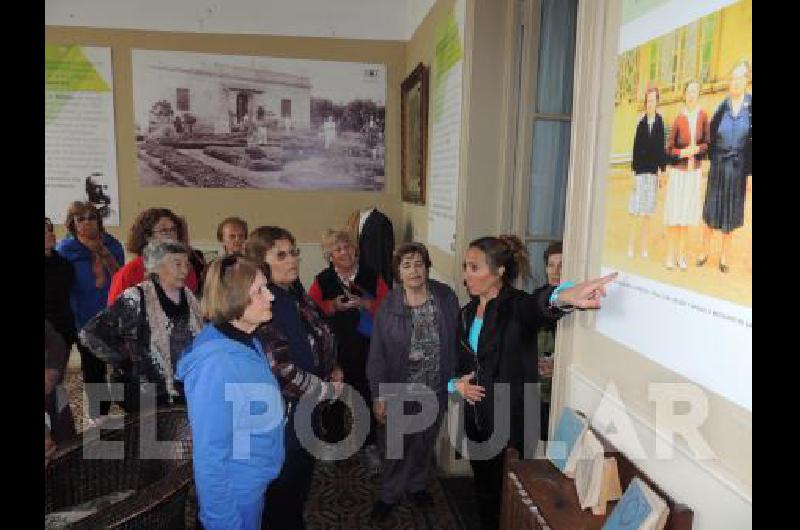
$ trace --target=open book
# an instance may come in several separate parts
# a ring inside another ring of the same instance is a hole
[[[552,441],[547,444],[547,457],[560,471],[573,479],[577,462],[579,443],[587,429],[588,423],[585,417],[569,407],[564,407],[561,412],[556,430]]]
[[[634,477],[622,497],[613,510],[601,530],[663,530],[670,510],[663,499],[652,491],[641,479]]]
[[[587,430],[578,445],[575,475],[575,484],[581,509],[587,509],[599,504],[602,483],[605,459],[603,446],[591,430]]]

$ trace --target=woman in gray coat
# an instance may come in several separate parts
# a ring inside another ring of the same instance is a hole
[[[402,455],[392,454],[391,440],[381,440],[389,443],[382,469],[382,492],[372,511],[372,522],[383,522],[397,503],[408,493],[418,507],[425,508],[432,505],[432,497],[426,489],[429,480],[434,446],[443,414],[447,409],[447,383],[452,376],[455,357],[457,319],[459,308],[457,297],[451,288],[428,277],[431,264],[427,249],[421,243],[408,243],[398,247],[393,256],[394,279],[399,283],[386,297],[376,315],[367,364],[367,374],[373,399],[373,412],[379,424],[385,427],[387,419],[387,402],[400,393],[435,395],[435,419],[423,430],[415,429],[410,424],[402,441]],[[422,405],[408,400],[401,408],[406,420],[421,412]],[[389,417],[389,422],[401,421],[395,417]],[[418,418],[430,417],[426,414],[419,414]],[[392,389],[387,383],[399,385]]]

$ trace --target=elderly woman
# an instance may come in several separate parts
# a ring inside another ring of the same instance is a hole
[[[192,293],[186,286],[186,279],[189,273],[188,252],[183,244],[172,241],[153,240],[143,249],[143,259],[149,278],[126,290],[106,309],[94,317],[80,333],[81,342],[100,359],[114,367],[114,381],[125,384],[123,409],[130,414],[139,412],[141,399],[146,394],[155,400],[156,407],[166,407],[185,401],[181,384],[175,381],[175,365],[179,356],[201,330],[202,324],[199,304]]]
[[[276,380],[269,367],[267,356],[254,334],[257,327],[272,318],[272,296],[268,286],[267,268],[240,256],[229,256],[213,261],[207,273],[202,304],[203,317],[209,322],[179,360],[177,376],[184,384],[193,439],[193,468],[199,503],[199,518],[205,530],[257,530],[261,528],[265,493],[268,486],[278,475],[284,460],[283,435],[284,408]]]
[[[728,261],[732,234],[744,224],[744,214],[747,186],[752,174],[752,94],[747,92],[751,71],[749,61],[739,61],[734,66],[730,75],[728,94],[715,111],[710,123],[710,166],[703,210],[703,252],[695,264],[701,268],[708,260],[712,235],[715,231],[721,233],[722,242],[719,257],[719,270],[725,274],[731,269]]]
[[[164,208],[151,208],[140,213],[134,221],[131,227],[126,246],[136,257],[127,263],[114,275],[108,297],[108,305],[112,304],[120,294],[128,288],[137,284],[145,279],[145,268],[142,257],[142,251],[150,240],[169,240],[186,241],[185,225],[173,212]],[[197,290],[197,277],[194,269],[190,268],[186,281],[187,287],[195,293]]]
[[[74,280],[70,293],[70,303],[74,316],[76,329],[82,328],[92,317],[105,308],[112,277],[124,260],[124,251],[119,241],[104,231],[101,217],[92,203],[76,201],[69,205],[65,223],[69,235],[58,243],[55,248],[58,254],[72,264],[74,272]],[[100,415],[106,415],[110,407],[105,364],[93,356],[88,348],[79,343],[78,348],[81,358],[81,365],[88,406],[86,408],[89,424],[93,423]]]
[[[351,231],[336,229],[330,229],[322,234],[322,246],[325,258],[329,261],[330,266],[317,275],[309,291],[309,295],[322,309],[330,322],[339,345],[339,360],[344,373],[344,381],[355,388],[368,407],[373,402],[366,375],[366,366],[374,315],[389,290],[385,282],[374,270],[363,264],[359,266],[356,246]],[[376,445],[375,420],[371,417],[370,430],[365,442],[365,455],[368,465],[374,471],[381,466]]]
[[[243,254],[245,245],[248,235],[248,226],[246,221],[238,217],[228,217],[218,224],[216,235],[217,239],[223,246],[222,255]]]
[[[426,247],[419,243],[406,243],[396,249],[393,260],[394,277],[401,283],[389,293],[376,315],[367,365],[367,371],[373,402],[373,411],[378,423],[386,425],[386,397],[379,392],[381,383],[408,383],[410,392],[434,391],[438,399],[439,409],[433,424],[423,431],[404,436],[402,459],[391,459],[388,454],[382,466],[382,493],[372,512],[373,522],[382,522],[407,492],[419,507],[432,506],[432,498],[426,489],[429,482],[433,451],[441,419],[447,408],[447,384],[452,375],[455,358],[457,320],[459,309],[457,297],[449,286],[428,278],[431,262]]]
[[[245,245],[246,256],[259,263],[267,263],[272,273],[271,290],[275,298],[273,306],[274,319],[261,327],[255,332],[272,355],[273,371],[278,377],[283,394],[289,406],[285,431],[286,460],[280,475],[267,492],[267,515],[264,520],[266,528],[288,530],[304,528],[303,509],[310,488],[315,459],[299,442],[295,428],[294,414],[298,400],[304,394],[316,395],[320,398],[330,398],[339,391],[327,383],[340,383],[343,378],[341,371],[336,365],[337,360],[333,335],[315,304],[304,291],[298,279],[299,250],[295,247],[295,238],[287,229],[273,226],[262,226],[252,231]]]

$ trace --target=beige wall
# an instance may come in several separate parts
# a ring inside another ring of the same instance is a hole
[[[502,194],[506,184],[503,176],[507,171],[507,121],[509,64],[505,59],[511,51],[512,42],[507,31],[513,4],[512,0],[496,0],[492,2],[466,0],[461,152],[457,213],[456,252],[450,255],[430,245],[433,266],[439,277],[455,286],[463,300],[465,294],[461,284],[462,274],[461,265],[466,246],[471,240],[481,236],[498,233],[503,219]],[[408,43],[406,55],[406,73],[410,73],[420,61],[429,66],[434,62],[436,28],[456,5],[455,0],[437,0]],[[404,238],[427,242],[428,224],[428,207],[403,203],[402,234]],[[430,169],[430,156],[428,162],[428,176]]]
[[[455,4],[455,0],[437,0],[416,30],[407,44],[405,58],[404,75],[409,75],[420,61],[430,69],[434,61],[435,49],[435,34],[437,26],[442,23]],[[428,237],[428,206],[402,203],[402,221],[398,231],[403,241],[413,240],[427,243]],[[436,247],[429,245],[433,267],[440,276],[449,282],[453,282],[453,257],[441,251]],[[426,172],[427,178],[426,188],[429,186],[430,170],[430,152],[428,152]],[[433,99],[432,76],[429,88],[429,102]],[[429,135],[431,126],[432,112],[429,106]],[[425,195],[429,197],[429,192],[427,188]]]
[[[110,227],[109,232],[123,240],[137,212],[149,207],[165,206],[188,218],[192,241],[204,246],[214,243],[217,222],[230,215],[242,216],[253,227],[266,224],[282,225],[290,229],[301,243],[317,243],[322,230],[330,226],[343,224],[352,211],[374,204],[394,222],[398,236],[402,211],[399,182],[399,87],[404,76],[406,43],[402,41],[371,41],[319,38],[179,33],[47,26],[44,39],[48,43],[70,43],[112,47],[112,53],[121,221],[121,227]],[[136,167],[131,69],[131,51],[135,48],[192,51],[211,53],[251,55],[375,63],[384,63],[387,69],[386,128],[386,189],[382,193],[368,192],[263,190],[249,189],[199,189],[159,187],[140,187]],[[58,236],[64,235],[63,227],[59,227]]]

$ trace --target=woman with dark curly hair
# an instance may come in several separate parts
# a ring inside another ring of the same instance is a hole
[[[145,269],[142,254],[144,248],[151,239],[180,241],[185,241],[185,226],[171,210],[164,208],[150,208],[140,213],[134,221],[126,243],[126,249],[137,256],[117,271],[112,280],[108,296],[108,305],[112,304],[120,294],[128,288],[138,284],[145,279]],[[197,275],[192,267],[186,280],[186,285],[193,292],[197,292]]]

